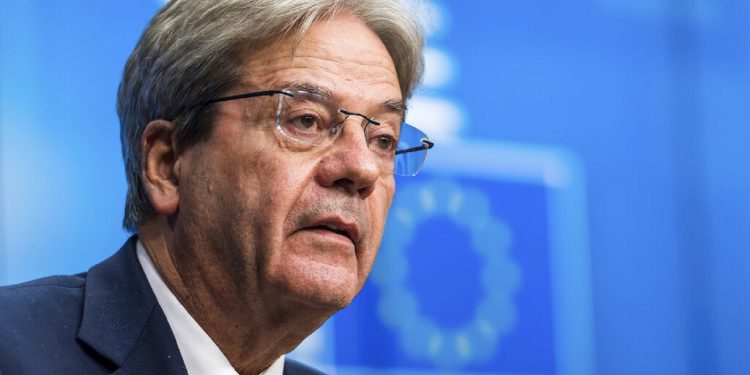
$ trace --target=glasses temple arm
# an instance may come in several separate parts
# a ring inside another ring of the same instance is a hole
[[[281,94],[289,96],[293,96],[292,94],[285,91],[277,90],[268,90],[266,91],[254,92],[228,96],[212,99],[201,103],[195,106],[196,109],[201,109],[206,106],[216,103],[221,102],[241,99],[262,96],[271,96],[277,94]]]
[[[422,139],[421,141],[423,145],[402,150],[398,150],[394,153],[397,155],[412,152],[424,150],[428,150],[434,147],[434,143],[426,139]]]

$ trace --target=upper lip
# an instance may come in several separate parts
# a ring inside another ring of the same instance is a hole
[[[357,243],[360,238],[360,230],[358,225],[356,221],[352,220],[346,220],[343,218],[335,216],[336,217],[329,217],[317,219],[309,225],[305,226],[305,228],[309,228],[322,226],[331,227],[331,226],[337,228],[345,234],[353,243]]]

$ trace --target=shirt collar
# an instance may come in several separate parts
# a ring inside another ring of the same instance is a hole
[[[161,277],[140,240],[137,241],[137,256],[155,296],[165,315],[175,337],[179,349],[189,375],[238,375],[237,371],[233,368],[228,360],[207,333],[202,329],[167,286]],[[282,375],[284,366],[284,356],[281,356],[259,375]]]

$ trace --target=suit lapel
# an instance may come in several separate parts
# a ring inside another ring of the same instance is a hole
[[[115,255],[90,269],[87,275],[82,322],[78,334],[78,339],[119,369],[116,374],[187,374],[174,337],[162,310],[159,306],[137,259],[135,248],[137,237],[133,235]]]

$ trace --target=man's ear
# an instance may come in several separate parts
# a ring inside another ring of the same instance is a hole
[[[174,123],[164,120],[155,120],[146,125],[141,141],[141,168],[142,180],[149,199],[156,213],[160,215],[169,216],[177,212],[179,205],[178,154],[173,137]]]

